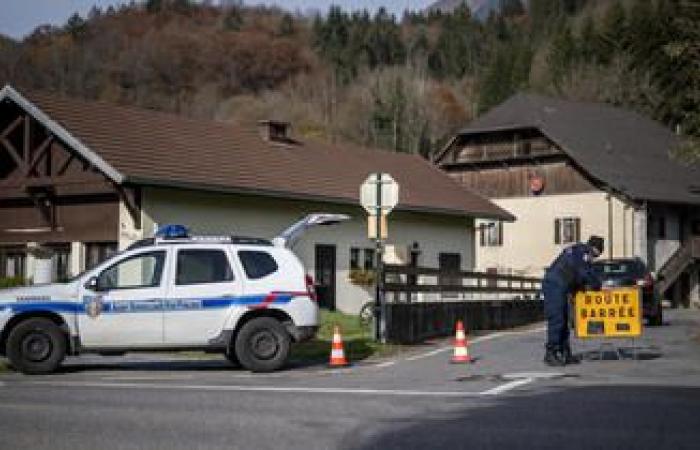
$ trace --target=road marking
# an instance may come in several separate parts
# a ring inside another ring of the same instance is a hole
[[[377,364],[374,366],[373,367],[379,368],[383,368],[392,366],[392,365],[396,364],[397,361],[395,360],[391,360],[393,361],[388,361],[381,363]]]
[[[22,384],[58,387],[97,388],[126,389],[190,390],[194,391],[235,392],[249,392],[323,394],[342,394],[380,396],[411,397],[433,397],[466,398],[485,396],[493,396],[501,394],[533,382],[535,378],[526,378],[509,382],[481,392],[449,391],[432,391],[381,389],[304,387],[256,386],[232,385],[209,385],[175,384],[137,383],[83,382],[59,381],[55,382],[43,381],[26,382]]]
[[[547,379],[560,378],[566,376],[566,374],[562,372],[521,372],[517,373],[513,373],[505,374],[501,376],[503,379],[510,380],[515,380],[527,378],[538,379]]]
[[[484,394],[480,392],[399,390],[385,389],[339,388],[307,387],[254,386],[232,385],[194,385],[172,384],[136,383],[75,382],[64,381],[60,382],[48,382],[37,381],[23,383],[24,384],[59,387],[73,387],[84,388],[88,387],[99,388],[117,388],[175,390],[216,391],[255,392],[290,393],[329,394],[342,394],[382,396],[429,397],[474,397]]]
[[[482,395],[489,396],[493,396],[498,395],[525,385],[530,383],[534,381],[534,378],[525,378],[512,381],[480,393]]]
[[[471,344],[474,344],[503,337],[512,336],[523,334],[531,334],[541,332],[546,330],[546,327],[540,327],[535,329],[520,331],[498,332],[475,338],[470,340]],[[442,353],[453,349],[452,345],[444,347],[421,354],[406,358],[405,361],[415,361]]]

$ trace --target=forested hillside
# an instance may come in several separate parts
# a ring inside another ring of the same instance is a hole
[[[105,10],[94,8],[86,19],[75,15],[62,27],[40,27],[20,43],[0,38],[0,82],[10,82],[24,89],[40,89],[74,96],[158,109],[185,115],[226,120],[284,119],[292,121],[296,133],[331,140],[344,140],[425,155],[442,145],[447,137],[475,116],[522,89],[574,99],[600,101],[630,107],[691,135],[700,136],[700,2],[693,0],[529,0],[527,9],[521,0],[501,0],[501,12],[482,21],[472,17],[466,5],[449,12],[406,13],[398,19],[385,12],[348,12],[334,6],[321,17],[297,17],[278,9],[239,6],[218,7],[181,0],[150,0],[145,3]]]

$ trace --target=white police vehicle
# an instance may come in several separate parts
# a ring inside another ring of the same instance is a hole
[[[311,278],[306,274],[300,261],[288,248],[309,226],[333,224],[348,218],[342,215],[312,214],[293,225],[272,241],[238,237],[190,237],[183,226],[166,226],[154,238],[142,240],[69,283],[0,290],[0,350],[17,370],[29,374],[47,373],[55,370],[66,356],[89,352],[104,354],[120,354],[130,351],[166,351],[192,349],[221,352],[231,361],[255,372],[272,371],[284,366],[292,343],[312,338],[318,327],[319,315]]]

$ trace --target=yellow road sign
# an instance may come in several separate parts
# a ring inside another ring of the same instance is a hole
[[[639,288],[617,288],[608,290],[579,292],[575,298],[576,335],[581,338],[620,337],[626,337],[630,338],[640,336],[642,331],[642,321],[641,298]]]

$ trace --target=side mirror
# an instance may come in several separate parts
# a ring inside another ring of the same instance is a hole
[[[98,280],[97,276],[93,276],[88,279],[88,280],[84,285],[85,288],[89,290],[95,291],[99,291]]]

